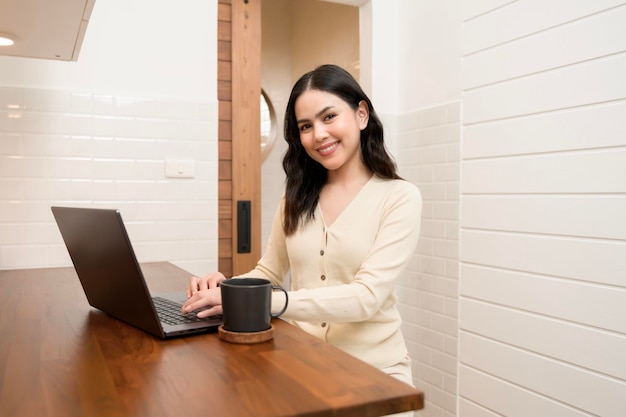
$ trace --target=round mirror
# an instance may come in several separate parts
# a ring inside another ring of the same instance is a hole
[[[262,88],[260,99],[260,121],[261,143],[261,157],[264,161],[271,151],[272,148],[275,141],[276,131],[276,118],[274,108],[265,91]]]

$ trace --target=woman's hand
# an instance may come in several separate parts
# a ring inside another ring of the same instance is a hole
[[[188,313],[194,311],[198,311],[197,315],[200,319],[222,313],[221,298],[221,291],[218,285],[226,279],[223,274],[219,272],[209,274],[202,278],[195,277],[191,277],[187,293],[187,301],[182,308],[182,313]]]

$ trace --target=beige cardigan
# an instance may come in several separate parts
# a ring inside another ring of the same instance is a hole
[[[283,232],[283,199],[275,215],[266,251],[254,270],[242,275],[267,278],[277,285],[284,285],[286,275],[291,272],[288,310],[281,316],[311,334],[330,343],[372,365],[381,369],[397,364],[407,356],[407,349],[400,329],[401,319],[396,307],[395,287],[399,277],[404,274],[418,242],[422,201],[418,188],[409,182],[401,180],[385,180],[374,175],[330,227],[326,227],[320,208],[316,208],[314,219],[286,238]],[[284,306],[284,294],[275,291],[272,303],[274,312]]]

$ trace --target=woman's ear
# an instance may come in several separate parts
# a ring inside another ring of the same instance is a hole
[[[369,119],[369,108],[367,104],[364,100],[361,100],[358,105],[356,112],[357,119],[359,123],[359,126],[360,130],[364,130],[367,127]]]

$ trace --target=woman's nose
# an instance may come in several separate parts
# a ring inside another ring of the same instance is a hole
[[[314,128],[314,139],[317,141],[321,141],[325,139],[328,135],[326,130],[324,126],[322,125],[315,125]]]

